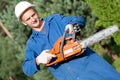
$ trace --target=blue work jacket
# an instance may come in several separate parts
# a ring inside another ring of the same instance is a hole
[[[77,57],[75,57],[70,60],[56,64],[52,66],[48,67],[56,79],[57,80],[120,80],[120,74],[109,64],[97,54],[95,52],[88,48],[86,48],[85,52],[81,55]],[[33,75],[34,74],[41,69],[36,65],[36,63],[35,59],[42,51],[43,50],[48,49],[52,49],[54,45],[54,44],[58,38],[62,36],[66,25],[70,23],[70,24],[77,23],[78,23],[80,27],[84,27],[85,22],[83,18],[79,16],[64,16],[60,14],[56,14],[49,16],[43,19],[45,23],[44,25],[44,29],[40,32],[36,31],[33,30],[31,35],[28,41],[27,40],[26,49],[26,53],[24,62],[22,67],[25,74],[29,76]]]

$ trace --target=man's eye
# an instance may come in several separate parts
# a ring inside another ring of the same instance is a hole
[[[35,14],[35,13],[32,15],[32,18]]]
[[[27,21],[31,18],[27,18],[26,21]]]

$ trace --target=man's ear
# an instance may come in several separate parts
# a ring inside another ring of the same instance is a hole
[[[22,24],[26,26],[27,24],[26,23],[22,21]]]

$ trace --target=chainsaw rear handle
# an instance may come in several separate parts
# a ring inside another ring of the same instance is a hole
[[[68,51],[66,49],[66,52],[64,50],[64,58],[62,57],[60,53],[56,53],[58,54],[55,53],[56,54],[56,59],[55,60],[51,62],[50,60],[50,62],[46,64],[46,66],[50,66],[61,62],[67,60],[68,60],[76,56],[77,56],[81,55],[84,51],[86,49],[82,49],[80,46],[76,46],[76,44],[74,48],[75,48],[77,49],[71,52],[65,53]],[[49,52],[52,53],[53,53],[52,51],[53,49]],[[67,48],[69,46],[64,47]]]
[[[54,48],[53,47],[50,51],[51,54],[55,54],[56,55],[56,59],[55,60],[51,62],[50,60],[50,62],[46,64],[46,66],[50,66],[54,64],[58,63],[64,60],[65,59],[61,56],[62,55],[58,53],[60,52],[55,49],[58,49],[58,47]]]
[[[64,57],[63,59],[60,54],[57,54],[56,56],[56,60],[46,64],[46,66],[50,66],[58,63],[64,61]]]

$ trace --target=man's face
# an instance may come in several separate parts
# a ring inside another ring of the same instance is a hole
[[[34,8],[29,8],[29,9],[25,11],[21,17],[21,20],[24,25],[27,25],[34,29],[35,28],[41,27],[40,26],[39,27],[40,23],[39,19],[38,14]]]

